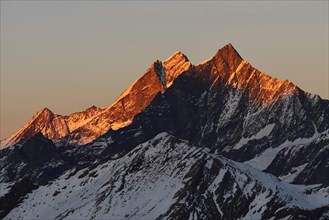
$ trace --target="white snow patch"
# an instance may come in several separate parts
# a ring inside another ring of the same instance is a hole
[[[230,90],[229,95],[227,102],[225,103],[225,107],[222,114],[220,119],[220,123],[225,123],[225,122],[230,120],[236,109],[238,105],[239,101],[241,98],[241,94],[237,92],[233,92],[231,91]]]
[[[236,145],[235,144],[233,149],[240,149],[243,145],[247,144],[249,140],[260,139],[264,137],[269,136],[269,135],[273,129],[275,125],[276,124],[270,124],[268,125],[267,125],[263,128],[256,134],[253,136],[246,138],[242,137],[239,142]]]
[[[243,163],[248,164],[257,169],[261,170],[265,170],[272,162],[278,153],[283,149],[287,148],[296,147],[299,145],[304,145],[310,143],[316,139],[317,138],[321,136],[321,135],[316,129],[315,132],[313,136],[309,138],[298,138],[292,142],[287,140],[282,144],[275,148],[269,148],[264,151],[259,155],[248,161],[247,161]]]
[[[1,182],[0,187],[0,197],[1,197],[8,193],[10,189],[13,184],[14,183],[9,182],[11,183]]]
[[[292,182],[301,172],[307,165],[307,163],[304,164],[300,166],[296,167],[294,167],[291,172],[292,173],[289,173],[285,175],[279,177],[279,179],[280,179],[286,182]]]

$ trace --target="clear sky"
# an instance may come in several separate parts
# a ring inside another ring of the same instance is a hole
[[[274,77],[290,80],[306,91],[318,94],[323,98],[328,98],[328,1],[297,1],[285,2],[237,1],[231,2],[217,1],[203,2],[189,1],[145,2],[125,1],[121,2],[109,1],[1,1],[1,140],[21,127],[41,108],[46,107],[59,114],[68,114],[85,109],[93,105],[103,107],[107,106],[128,86],[146,71],[155,59],[164,60],[177,50],[186,54],[192,63],[196,64],[213,56],[217,50],[231,42],[243,58],[262,71]]]

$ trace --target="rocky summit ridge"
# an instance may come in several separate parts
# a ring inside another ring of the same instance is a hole
[[[129,124],[135,116],[148,106],[158,93],[162,93],[174,83],[175,79],[188,70],[194,69],[199,73],[198,80],[210,80],[212,84],[220,83],[229,88],[233,88],[243,92],[257,105],[267,105],[290,94],[297,93],[300,89],[290,82],[286,80],[281,80],[271,77],[251,66],[248,62],[242,59],[231,43],[222,48],[210,59],[202,63],[195,66],[191,64],[186,55],[179,51],[176,52],[166,60],[162,62],[158,60],[151,65],[146,72],[130,86],[109,106],[103,109],[94,106],[89,108],[84,111],[71,114],[67,116],[58,115],[46,108],[36,113],[29,122],[11,136],[1,141],[1,148],[25,141],[40,131],[46,137],[55,142],[61,144],[68,144],[77,146],[89,143],[105,133],[111,129],[116,130]]]
[[[143,75],[130,86],[109,106],[103,109],[93,106],[84,111],[71,114],[67,116],[58,115],[54,113],[47,108],[42,109],[34,115],[30,121],[19,130],[9,137],[1,141],[1,148],[25,141],[40,131],[46,137],[53,141],[63,144],[82,145],[92,141],[106,132],[110,129],[117,129],[129,124],[135,115],[139,113],[152,101],[156,94],[164,92],[173,82],[179,75],[190,68],[191,64],[185,55],[181,52],[177,52],[163,62],[158,60],[153,63]]]

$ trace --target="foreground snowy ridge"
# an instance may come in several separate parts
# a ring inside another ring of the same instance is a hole
[[[4,219],[154,219],[158,218],[175,219],[213,219],[258,219],[307,217],[311,216],[324,219],[329,216],[329,187],[322,188],[318,185],[305,186],[289,184],[281,181],[272,175],[261,172],[247,165],[239,163],[211,153],[209,149],[192,145],[188,142],[174,137],[166,133],[161,133],[152,139],[138,146],[133,150],[121,158],[110,160],[104,163],[96,163],[92,166],[78,171],[70,170],[46,186],[41,186],[26,196],[21,205],[10,212]]]

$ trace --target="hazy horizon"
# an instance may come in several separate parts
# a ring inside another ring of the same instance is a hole
[[[56,113],[64,115],[84,110],[92,105],[103,107],[110,105],[128,86],[144,73],[155,60],[165,60],[176,51],[182,51],[189,59],[195,65],[213,56],[217,50],[231,42],[241,56],[255,67],[273,77],[289,80],[305,91],[319,95],[328,100],[328,1],[292,2],[128,2],[96,1],[48,1],[44,2],[32,1],[1,1],[1,126],[0,139],[7,137],[22,127],[40,109],[47,107]]]

